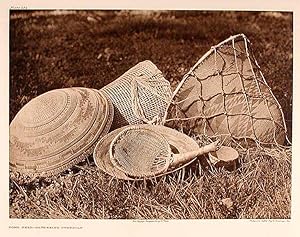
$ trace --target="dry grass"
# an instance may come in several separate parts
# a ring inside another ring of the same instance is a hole
[[[218,169],[204,165],[198,161],[185,169],[165,177],[144,181],[124,181],[115,179],[98,170],[96,166],[90,161],[83,162],[73,169],[55,177],[29,180],[15,174],[11,174],[10,205],[10,218],[72,218],[123,219],[169,219],[252,218],[281,218],[279,219],[290,218],[291,192],[291,148],[283,150],[277,149],[277,154],[270,155],[266,152],[259,152],[255,149],[244,153],[240,151],[241,156],[240,160],[241,164],[238,170],[230,172],[222,168]]]

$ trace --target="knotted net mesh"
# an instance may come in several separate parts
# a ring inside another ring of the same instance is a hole
[[[194,66],[184,77],[174,92],[172,100],[165,116],[165,125],[182,129],[188,133],[202,134],[209,137],[216,137],[225,141],[238,143],[244,147],[258,146],[262,147],[275,145],[278,146],[284,145],[285,141],[289,142],[286,135],[287,131],[281,107],[270,89],[252,52],[250,42],[244,34],[240,34],[231,37],[210,49]]]

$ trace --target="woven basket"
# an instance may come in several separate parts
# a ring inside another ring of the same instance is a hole
[[[99,91],[85,88],[67,88],[49,91],[33,99],[22,108],[10,124],[10,166],[12,170],[27,174],[32,174],[42,176],[47,176],[59,173],[69,168],[73,165],[81,161],[91,154],[97,140],[108,132],[113,118],[113,107],[110,103]]]
[[[114,106],[114,118],[112,126],[112,130],[126,125],[133,124],[151,123],[151,122],[160,120],[164,115],[171,98],[171,91],[169,82],[165,80],[160,70],[150,61],[143,61],[134,66],[113,82],[100,89],[111,101]]]
[[[180,153],[184,153],[195,150],[199,148],[198,144],[190,137],[174,129],[163,126],[157,125],[153,125],[144,124],[140,125],[130,125],[119,128],[109,133],[99,140],[95,148],[93,156],[96,164],[101,170],[110,175],[119,179],[131,180],[133,179],[112,164],[110,156],[110,147],[113,140],[122,132],[127,129],[133,128],[134,129],[146,129],[156,133],[163,136],[168,142],[170,146],[172,152],[176,154]],[[190,161],[177,166],[171,167],[165,172],[157,176],[165,175],[183,168],[195,160],[195,158]],[[139,158],[143,159],[143,155]]]

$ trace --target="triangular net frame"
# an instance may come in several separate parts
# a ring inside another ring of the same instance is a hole
[[[187,133],[201,135],[209,138],[217,138],[228,144],[234,143],[245,148],[254,147],[268,147],[272,146],[281,147],[286,143],[291,144],[287,137],[287,130],[281,106],[273,94],[265,79],[257,62],[252,53],[250,42],[244,34],[240,34],[230,37],[217,45],[212,47],[190,70],[184,77],[174,92],[166,113],[164,119],[165,125],[181,129]]]

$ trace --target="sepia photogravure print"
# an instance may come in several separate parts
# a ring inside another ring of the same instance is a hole
[[[292,123],[293,89],[293,11],[285,11],[123,10],[65,10],[59,9],[43,10],[10,9],[9,17],[9,219],[121,219],[144,220],[211,219],[291,219]]]

